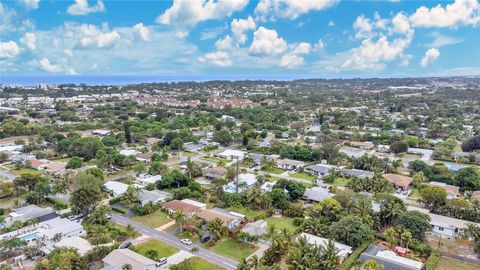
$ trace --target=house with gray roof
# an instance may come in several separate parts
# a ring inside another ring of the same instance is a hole
[[[394,252],[390,250],[386,250],[378,246],[370,245],[360,256],[360,261],[363,262],[370,260],[375,260],[379,264],[384,265],[383,269],[394,270],[421,270],[423,267],[423,263],[421,262],[406,258],[398,255]]]
[[[319,202],[324,200],[325,199],[333,197],[335,194],[332,193],[327,189],[320,187],[311,187],[313,188],[306,189],[304,194],[302,198],[307,201],[315,202]]]
[[[167,201],[172,198],[173,198],[173,194],[164,191],[156,190],[149,191],[147,190],[141,190],[138,195],[138,199],[143,207],[145,205],[150,202],[154,203],[152,204],[163,203]]]
[[[374,173],[370,171],[356,169],[352,169],[342,168],[341,170],[340,168],[340,173],[344,176],[348,177],[367,178],[372,178],[374,175]]]

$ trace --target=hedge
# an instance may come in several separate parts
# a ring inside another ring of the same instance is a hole
[[[354,264],[360,256],[368,247],[371,243],[370,242],[366,242],[362,244],[340,265],[338,269],[341,270],[350,270],[353,266]]]
[[[60,206],[58,207],[61,209],[67,209],[69,207],[68,203],[66,203],[60,199],[56,198],[51,198],[47,197],[46,200],[50,203],[54,205]]]
[[[111,207],[113,211],[123,214],[126,214],[127,212],[128,211],[124,209],[119,207],[111,206],[113,207]]]
[[[439,252],[437,251],[432,251],[425,264],[425,269],[428,270],[435,270],[439,261],[441,256]]]
[[[114,197],[116,198],[111,198],[113,199],[109,200],[109,203],[110,205],[115,204],[121,201],[121,197]]]

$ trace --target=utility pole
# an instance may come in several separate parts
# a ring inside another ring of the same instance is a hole
[[[236,177],[235,181],[236,189],[236,193],[238,193],[239,189],[238,177],[239,167],[239,158],[237,158],[236,167]]]

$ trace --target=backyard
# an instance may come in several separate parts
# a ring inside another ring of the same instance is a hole
[[[276,167],[270,167],[268,168],[263,169],[263,171],[274,174],[281,174],[285,172],[286,171]]]
[[[257,248],[257,247],[247,244],[238,241],[231,238],[226,238],[218,241],[211,249],[214,252],[220,255],[228,257],[233,259],[240,262],[243,258],[247,257],[253,253]]]
[[[220,270],[224,269],[201,258],[197,257],[193,257],[188,259],[186,259],[192,262],[193,266],[192,270]]]
[[[443,257],[442,257],[439,262],[437,266],[436,270],[452,270],[450,269],[459,270],[472,270],[479,269],[480,267],[479,265],[476,265],[464,262],[449,258]]]
[[[290,178],[291,177],[307,180],[312,181],[316,179],[316,177],[306,173],[299,172],[295,172],[295,173],[290,174]]]
[[[157,211],[151,214],[146,215],[142,216],[134,216],[130,218],[131,220],[145,225],[150,227],[155,228],[159,227],[171,221],[171,219],[169,219],[167,214],[161,211],[157,210]]]
[[[272,224],[276,226],[276,227],[280,229],[285,228],[293,232],[296,228],[297,227],[293,225],[293,220],[292,218],[284,217],[270,217],[265,219],[267,221],[268,225]]]
[[[142,242],[134,247],[134,251],[135,251],[145,256],[145,254],[148,250],[152,249],[157,251],[158,253],[158,258],[168,257],[178,252],[180,250],[175,247],[165,244],[162,242],[152,239],[150,239],[143,242]]]
[[[345,178],[339,177],[334,180],[333,185],[341,186],[344,187],[348,184],[349,180]]]
[[[253,209],[245,207],[229,207],[228,210],[240,213],[241,214],[245,215],[248,220],[252,220],[257,216],[263,213],[265,211]]]

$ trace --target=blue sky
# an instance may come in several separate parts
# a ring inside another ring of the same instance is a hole
[[[50,0],[0,1],[0,73],[7,75],[79,74],[84,75],[230,75],[253,76],[278,74],[318,77],[341,77],[463,75],[480,75],[480,3],[476,0],[436,1],[413,1],[271,0],[250,1],[246,0],[105,1],[97,0],[55,1]]]

